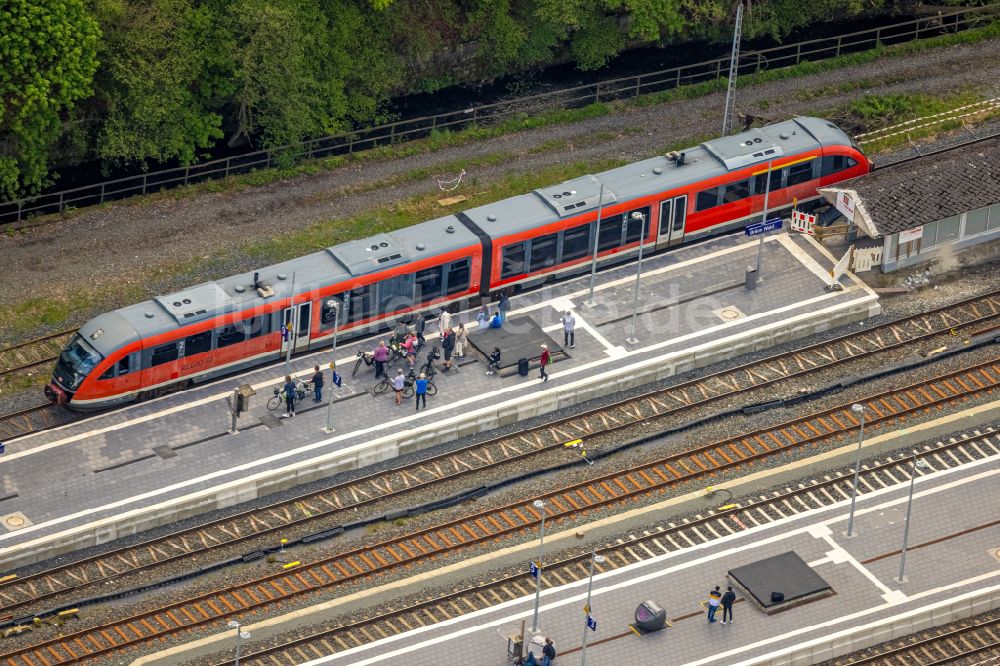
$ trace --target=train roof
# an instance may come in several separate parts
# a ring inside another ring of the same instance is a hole
[[[374,272],[475,245],[479,241],[453,214],[413,226],[329,247],[324,250],[252,271],[205,283],[101,315],[90,322],[96,328],[115,331],[117,335],[108,335],[108,341],[118,336],[117,344],[140,337],[145,338],[174,330],[179,325],[194,323],[234,312],[239,312],[287,298],[296,293],[361,277]],[[261,297],[253,286],[255,271],[260,282],[273,290],[273,295]]]
[[[850,138],[832,123],[818,118],[798,117],[790,120],[705,142],[695,147],[684,150],[684,164],[680,165],[665,156],[658,156],[626,165],[595,175],[588,175],[466,211],[469,217],[495,239],[532,229],[596,209],[602,182],[604,186],[604,206],[612,206],[620,201],[627,201],[682,187],[786,155],[792,155],[830,145],[850,145]]]

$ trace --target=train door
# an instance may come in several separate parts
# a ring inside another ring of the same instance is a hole
[[[657,249],[677,245],[683,242],[684,226],[686,219],[687,195],[683,195],[661,202],[659,225],[659,235],[657,239]]]
[[[306,302],[284,309],[282,322],[286,328],[291,328],[291,335],[282,334],[281,354],[287,353],[289,343],[294,345],[293,352],[299,352],[307,349],[309,344],[311,323],[312,302]]]

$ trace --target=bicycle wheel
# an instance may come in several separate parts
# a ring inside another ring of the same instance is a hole
[[[426,391],[428,395],[436,395],[437,391],[436,385],[429,381],[427,387]]]
[[[403,397],[407,399],[411,398],[414,394],[414,386],[405,386],[403,390]]]
[[[389,388],[389,382],[384,379],[373,386],[373,392],[376,396],[386,392]]]
[[[274,395],[268,400],[267,404],[267,408],[272,411],[276,410],[280,407],[282,403],[282,399],[280,395]]]
[[[364,360],[364,357],[358,357],[356,362],[352,371],[352,377],[356,377],[358,371],[360,367]]]

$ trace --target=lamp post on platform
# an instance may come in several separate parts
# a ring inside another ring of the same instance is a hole
[[[236,643],[235,666],[239,666],[241,649],[241,640],[246,640],[250,638],[250,632],[241,632],[241,625],[237,620],[233,620],[228,623],[228,627],[234,629],[236,633]]]
[[[332,354],[330,366],[332,371],[331,384],[329,391],[326,418],[326,424],[323,430],[327,433],[333,432],[332,419],[332,413],[333,393],[336,386],[333,378],[337,376],[335,367],[336,361],[337,341],[339,318],[339,308],[336,302],[332,300],[327,305],[333,308],[334,314],[333,333]]]
[[[633,310],[631,322],[630,337],[625,340],[632,345],[638,343],[636,336],[636,330],[637,312],[643,253],[644,244],[646,233],[646,217],[641,211],[636,211],[630,214],[632,219],[641,221],[641,235],[640,239],[635,282],[633,304]]]
[[[848,526],[846,536],[850,538],[853,532],[853,525],[858,485],[861,452],[864,436],[865,414],[864,406],[858,403],[854,403],[851,408],[852,412],[860,416],[860,424],[858,444],[856,451],[850,512]]]
[[[587,601],[584,609],[586,618],[585,625],[583,631],[581,666],[586,666],[588,630],[590,628],[591,595],[595,564],[599,565],[605,563],[605,558],[600,555],[596,555],[596,548],[592,553],[590,563],[589,580],[588,584]]]
[[[909,493],[904,528],[903,542],[902,544],[900,566],[896,582],[901,584],[907,582],[904,574],[910,526],[913,495],[917,464],[917,455],[914,450],[911,460]]]
[[[537,634],[540,630],[538,620],[541,581],[543,565],[542,559],[543,557],[544,537],[545,521],[545,502],[540,499],[533,501],[533,505],[541,514],[541,522],[539,552],[538,561],[536,567],[536,588],[532,626],[531,631]]]
[[[593,299],[598,253],[598,245],[599,229],[602,215],[603,203],[604,185],[602,181],[600,186],[597,219],[594,225],[593,240],[592,244],[593,248],[593,254],[591,266],[590,280],[588,300],[588,305],[593,305]]]

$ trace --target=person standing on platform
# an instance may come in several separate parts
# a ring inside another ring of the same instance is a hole
[[[405,385],[405,377],[402,368],[399,368],[396,375],[393,379],[393,387],[395,394],[396,405],[402,405],[402,396]]]
[[[727,592],[722,595],[720,602],[723,609],[723,618],[721,622],[723,625],[727,624],[727,618],[730,625],[733,623],[732,607],[735,601],[736,597],[731,586],[727,586]]]
[[[541,346],[542,351],[539,359],[540,365],[540,377],[544,383],[548,380],[548,375],[546,372],[546,366],[548,365],[550,358],[550,354],[547,345],[543,344]]]
[[[715,623],[715,615],[719,607],[722,594],[718,585],[709,593],[708,608],[708,623]]]
[[[446,372],[450,371],[452,362],[451,360],[455,347],[455,336],[450,329],[446,329],[442,336],[442,347],[444,355],[444,363],[443,370]]]
[[[542,666],[551,666],[554,662],[556,655],[556,651],[551,638],[546,637],[542,653],[543,656],[542,661]]]
[[[454,353],[457,358],[464,358],[465,354],[465,348],[468,343],[468,333],[463,323],[459,322],[456,330],[455,331],[455,348]]]
[[[372,352],[376,369],[375,374],[375,378],[378,379],[385,373],[385,364],[389,356],[389,350],[384,341],[380,341],[378,345]]]
[[[311,379],[314,390],[314,402],[317,403],[321,402],[322,398],[322,391],[324,384],[324,375],[317,364],[314,368],[314,374]]]
[[[421,402],[426,409],[426,396],[427,386],[429,382],[426,378],[425,374],[421,373],[415,381],[416,412],[420,410]]]
[[[576,321],[570,310],[567,310],[561,319],[564,329],[564,345],[574,349],[575,346],[575,329]]]
[[[452,328],[451,324],[452,314],[447,309],[443,309],[439,318],[439,333],[443,339],[446,332],[450,332]]]
[[[424,334],[426,326],[426,318],[422,312],[418,314],[415,324],[415,332],[417,340],[422,345],[424,341]]]
[[[417,335],[411,332],[401,346],[404,352],[410,367],[414,367],[417,350],[419,344]]]
[[[286,406],[286,412],[284,416],[289,417],[293,417],[295,414],[295,404],[296,386],[290,375],[286,375],[283,390]]]
[[[501,317],[501,322],[506,322],[507,314],[511,307],[509,299],[507,295],[506,291],[501,292],[499,301],[498,306],[498,310]]]

